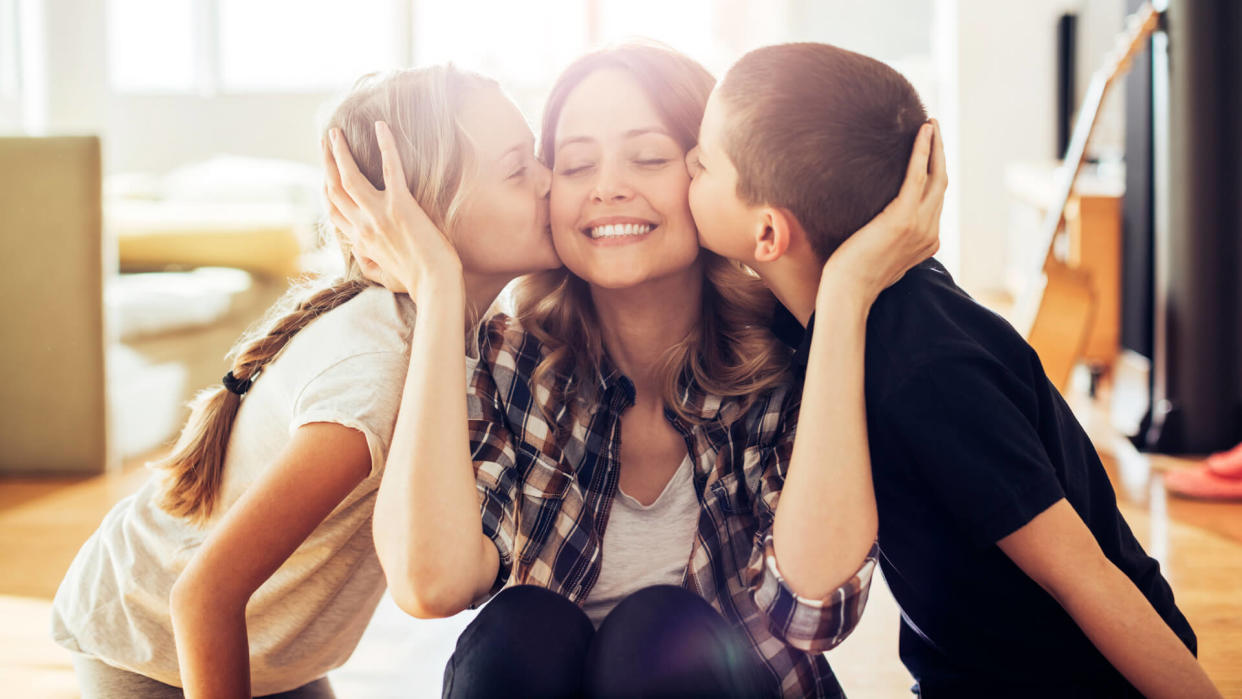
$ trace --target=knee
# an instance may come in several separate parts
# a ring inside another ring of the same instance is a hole
[[[636,635],[649,638],[653,635],[699,633],[727,625],[723,618],[702,597],[683,588],[669,585],[659,585],[645,588],[630,595],[621,601],[608,616],[600,630],[602,634],[607,626],[611,633],[629,636]]]
[[[558,650],[571,654],[585,648],[594,632],[593,626],[579,607],[561,595],[541,587],[523,585],[504,590],[483,608],[459,640],[459,649],[464,641],[477,648],[494,649],[507,657],[520,659],[527,655],[546,659],[548,653]]]
[[[586,618],[579,608],[565,597],[547,589],[532,585],[522,585],[505,589],[484,606],[475,620],[503,619],[507,626],[519,628],[538,628],[553,624],[562,624],[570,628],[577,626],[575,622]]]
[[[533,586],[519,586],[503,591],[484,607],[459,638],[456,649],[446,668],[444,697],[496,696],[497,692],[511,696],[565,696],[575,693],[581,681],[581,670],[594,630],[588,618],[574,603],[556,593]]]
[[[740,672],[749,673],[753,651],[736,630],[701,597],[681,588],[662,586],[641,590],[622,601],[604,621],[595,637],[587,663],[588,687],[599,696],[656,695],[703,696],[733,696]]]

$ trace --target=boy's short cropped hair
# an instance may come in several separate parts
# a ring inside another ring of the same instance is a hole
[[[738,172],[737,195],[749,205],[770,205],[790,210],[806,231],[812,248],[824,261],[852,233],[866,224],[896,196],[904,178],[915,138],[928,116],[916,91],[902,75],[880,61],[830,45],[817,43],[795,43],[764,47],[745,54],[727,73],[718,90],[729,117],[723,147]]]

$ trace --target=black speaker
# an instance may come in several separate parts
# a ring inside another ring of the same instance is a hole
[[[1163,22],[1167,32],[1167,61],[1162,60],[1163,36],[1154,37],[1153,91],[1154,271],[1153,376],[1152,411],[1143,446],[1165,453],[1205,453],[1229,448],[1242,439],[1242,281],[1238,278],[1242,255],[1242,143],[1238,132],[1242,124],[1242,52],[1236,39],[1242,35],[1242,4],[1232,0],[1171,0]]]
[[[1076,34],[1077,18],[1075,14],[1067,13],[1060,17],[1057,27],[1057,79],[1056,92],[1057,126],[1055,158],[1060,159],[1064,158],[1072,132],[1074,115],[1077,104],[1075,75],[1076,69]]]
[[[1122,209],[1121,346],[1152,359],[1153,287],[1153,251],[1152,86],[1151,43],[1149,39],[1146,48],[1134,56],[1131,67],[1124,80],[1125,118],[1125,195]],[[1134,13],[1146,0],[1127,0],[1127,12]]]

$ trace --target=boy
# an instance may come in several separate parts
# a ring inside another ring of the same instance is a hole
[[[1046,377],[1034,352],[1008,324],[967,297],[937,261],[927,260],[878,297],[868,316],[865,385],[882,569],[903,613],[899,654],[925,696],[1219,696],[1193,656],[1197,642],[1156,562],[1144,553],[1119,513],[1110,483],[1089,440]],[[699,147],[690,154],[691,206],[704,246],[752,266],[807,331],[798,356],[807,361],[815,308],[829,302],[818,290],[823,265],[835,249],[892,201],[902,181],[913,141],[927,115],[908,81],[878,61],[824,44],[793,44],[758,49],[739,60],[715,89],[702,124]],[[938,216],[898,197],[884,215]]]

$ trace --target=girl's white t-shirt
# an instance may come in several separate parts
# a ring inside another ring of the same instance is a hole
[[[262,695],[291,690],[316,679],[344,663],[354,649],[386,586],[373,546],[371,524],[374,502],[395,422],[409,360],[409,340],[414,324],[414,307],[409,298],[374,286],[307,325],[262,372],[242,401],[227,447],[222,488],[212,520],[202,530],[158,508],[162,479],[154,476],[135,494],[118,503],[78,553],[55,597],[52,624],[54,640],[69,649],[174,686],[181,686],[169,608],[171,586],[215,526],[254,481],[275,462],[297,428],[312,422],[333,422],[363,432],[370,447],[371,474],[342,501],[250,599],[246,612],[253,694]]]

